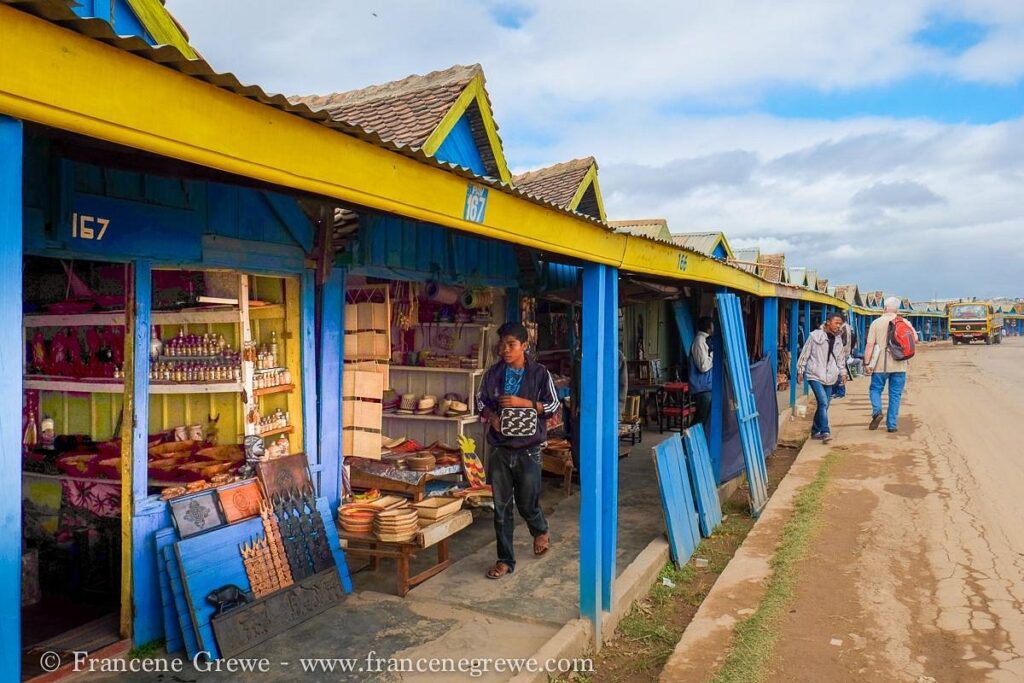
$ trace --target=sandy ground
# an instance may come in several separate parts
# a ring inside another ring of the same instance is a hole
[[[832,405],[832,426],[840,456],[826,500],[823,526],[800,573],[795,603],[784,618],[772,668],[772,681],[1024,681],[1024,501],[1024,465],[1019,446],[1024,415],[1024,339],[1012,338],[1000,346],[933,344],[921,350],[912,365],[897,434],[865,429],[870,416],[866,382],[860,380],[847,398]]]

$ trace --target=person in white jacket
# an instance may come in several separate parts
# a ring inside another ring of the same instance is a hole
[[[843,324],[842,316],[836,313],[830,315],[822,327],[812,332],[802,350],[798,362],[798,382],[802,382],[805,375],[814,393],[817,405],[812,425],[811,438],[821,438],[825,443],[831,442],[832,438],[828,417],[828,411],[833,386],[837,383],[845,383],[845,351],[840,334]]]

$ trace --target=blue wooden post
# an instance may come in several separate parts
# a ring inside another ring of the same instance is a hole
[[[131,444],[132,474],[130,486],[131,530],[131,608],[133,613],[131,636],[137,646],[159,639],[163,636],[163,629],[158,572],[156,561],[154,535],[168,521],[165,502],[148,499],[149,356],[149,348],[152,302],[152,263],[146,259],[138,259],[132,263],[132,299],[125,304],[134,308],[132,329],[126,329],[127,342],[132,345],[132,369],[133,413],[123,418],[131,421]],[[128,494],[127,487],[122,485],[122,495]]]
[[[126,330],[126,334],[132,335],[134,349],[133,354],[133,383],[135,396],[132,437],[132,450],[134,467],[132,474],[132,496],[136,504],[148,495],[148,436],[149,414],[149,349],[152,302],[152,263],[148,260],[139,259],[133,263],[135,309],[134,330]]]
[[[811,306],[810,302],[804,302],[804,339],[806,343],[809,338],[812,329],[811,318]],[[803,384],[803,395],[806,396],[809,392],[809,383],[805,377]],[[795,380],[795,375],[793,379]]]
[[[791,409],[795,410],[797,395],[797,372],[798,350],[797,337],[799,322],[799,301],[793,300],[790,305],[789,345],[790,357],[790,405]]]
[[[605,305],[601,313],[604,318],[604,342],[605,358],[601,366],[604,372],[604,390],[601,394],[603,405],[603,446],[600,452],[602,463],[601,487],[602,491],[602,534],[601,553],[602,559],[601,582],[602,608],[610,612],[613,602],[613,588],[616,570],[618,494],[618,352],[618,269],[605,267]]]
[[[340,500],[340,464],[343,457],[341,435],[342,407],[342,378],[344,334],[345,269],[334,268],[321,288],[320,357],[320,413],[318,423],[320,431],[319,450],[322,464],[333,460],[333,466],[322,469],[319,490],[321,495],[327,498],[330,508],[335,510]]]
[[[606,373],[602,371],[607,359],[605,324],[605,312],[608,306],[606,265],[587,264],[583,269],[582,355],[579,426],[581,494],[580,523],[580,611],[582,616],[590,620],[593,628],[593,645],[595,652],[601,648],[602,586],[603,490],[602,480],[604,471],[601,457],[604,428],[604,403],[601,398],[605,390],[604,384]]]
[[[724,347],[722,341],[723,327],[720,315],[716,321],[717,328],[709,340],[713,357],[710,426],[709,447],[712,469],[718,482],[722,482],[721,461],[722,447],[723,413],[725,406],[725,364]],[[727,292],[727,288],[721,288],[721,292]]]
[[[779,330],[779,300],[775,297],[765,297],[763,301],[763,354],[770,359],[773,371],[773,376],[777,377],[779,369],[778,356]]]
[[[21,643],[20,621],[21,597],[22,460],[21,448],[22,382],[22,359],[24,355],[22,344],[22,160],[23,134],[21,121],[0,116],[0,147],[4,152],[0,157],[0,270],[7,274],[6,284],[0,288],[0,307],[5,323],[0,326],[0,377],[0,384],[8,389],[0,393],[0,479],[3,483],[3,494],[0,498],[0,520],[5,533],[0,534],[0,661],[7,662],[0,667],[0,682],[17,683],[20,679]]]
[[[320,432],[318,426],[318,402],[316,338],[316,291],[314,270],[305,270],[301,278],[299,295],[300,299],[300,332],[301,356],[303,434],[302,436],[305,452],[310,463],[323,462],[324,458],[320,448]],[[320,474],[325,478],[329,475],[339,479],[337,464],[331,466],[325,462]],[[332,509],[336,508],[337,501],[329,499]],[[338,462],[341,458],[333,458]]]

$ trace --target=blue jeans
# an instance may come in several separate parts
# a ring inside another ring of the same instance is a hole
[[[548,532],[548,525],[539,503],[542,473],[540,448],[512,449],[496,447],[489,456],[487,469],[488,481],[492,487],[494,506],[494,525],[497,542],[497,559],[514,569],[515,563],[513,536],[515,523],[513,503],[526,522],[531,536],[535,537]]]
[[[812,435],[830,433],[830,429],[828,417],[828,410],[832,394],[832,385],[824,385],[821,381],[809,380],[809,384],[815,396],[817,406],[814,416],[812,426]]]
[[[888,407],[886,420],[887,428],[894,431],[897,427],[897,420],[902,396],[906,382],[906,372],[876,372],[872,374],[869,392],[873,415],[882,413],[881,397],[882,391],[888,380]]]

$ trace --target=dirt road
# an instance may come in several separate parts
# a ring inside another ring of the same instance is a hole
[[[870,415],[866,381],[858,380],[847,398],[834,404],[831,423],[841,455],[833,474],[820,533],[800,571],[795,603],[783,621],[772,667],[772,681],[1024,681],[1024,455],[1020,446],[1024,435],[1024,339],[1013,338],[998,346],[953,346],[947,342],[923,348],[913,363],[897,435],[865,429]]]

